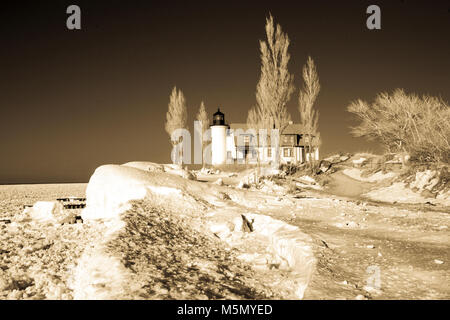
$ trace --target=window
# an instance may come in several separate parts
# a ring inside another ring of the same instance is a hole
[[[295,142],[295,136],[293,135],[284,135],[283,138],[283,143],[286,144],[294,144]]]
[[[267,151],[267,157],[272,157],[272,148],[268,148]]]
[[[227,151],[227,159],[232,159],[232,152],[231,151]]]
[[[292,149],[293,148],[284,148],[283,151],[283,156],[286,157],[292,157],[293,154]]]

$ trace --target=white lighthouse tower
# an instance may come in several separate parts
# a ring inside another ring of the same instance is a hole
[[[217,112],[213,114],[213,123],[211,126],[211,141],[212,165],[220,165],[225,164],[227,159],[226,140],[228,125],[225,124],[224,114],[221,112],[219,107]]]

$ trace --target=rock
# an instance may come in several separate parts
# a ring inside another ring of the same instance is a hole
[[[219,195],[222,200],[231,200],[230,196],[226,193],[224,192],[220,192]]]
[[[331,162],[326,160],[322,160],[320,163],[319,167],[319,171],[318,173],[322,172],[323,173],[327,172],[331,167],[332,163]]]
[[[224,179],[220,178],[213,183],[216,185],[223,186],[223,180]]]
[[[360,294],[361,295],[358,295],[354,298],[357,300],[366,300],[368,299],[364,296]]]
[[[186,179],[191,180],[197,180],[197,178],[195,174],[190,171],[189,171],[185,169],[186,170],[182,170],[182,172],[181,176]]]
[[[68,212],[66,217],[65,217],[58,221],[59,223],[63,225],[64,224],[72,224],[77,223],[76,214],[71,212]]]
[[[253,232],[254,230],[253,226],[254,220],[253,218],[251,222],[246,218],[246,216],[242,214],[241,215],[243,221],[242,230],[245,232]]]
[[[373,249],[376,247],[373,245],[367,245],[366,247],[369,249]]]
[[[237,187],[239,189],[248,189],[250,186],[246,183],[244,181],[240,181]]]
[[[435,258],[434,263],[438,264],[442,264],[445,263],[441,260],[436,259]]]

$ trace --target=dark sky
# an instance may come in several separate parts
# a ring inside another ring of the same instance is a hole
[[[295,76],[296,91],[288,105],[294,121],[298,123],[297,99],[302,67],[308,55],[312,56],[317,66],[322,87],[316,105],[320,112],[320,129],[323,141],[322,155],[340,151],[382,151],[377,144],[350,137],[349,126],[354,124],[351,115],[344,110],[350,102],[359,98],[372,100],[378,92],[402,88],[410,92],[440,95],[446,101],[450,101],[450,1],[360,1],[233,1],[113,1],[16,1],[2,2],[0,13],[0,109],[0,183],[69,182],[85,182],[100,164],[145,160],[166,163],[170,161],[170,145],[164,126],[169,94],[175,84],[186,96],[191,127],[200,103],[203,99],[210,114],[220,105],[229,122],[244,122],[249,108],[255,103],[255,88],[260,74],[259,40],[264,38],[265,19],[270,11],[290,37],[291,71]],[[82,12],[82,31],[66,30],[66,7],[71,4],[80,5]],[[371,3],[381,6],[382,30],[371,31],[366,28],[366,9]]]

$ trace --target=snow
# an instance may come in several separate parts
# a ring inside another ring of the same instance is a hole
[[[347,168],[342,171],[344,174],[356,180],[367,182],[380,182],[380,181],[392,178],[396,176],[396,173],[392,172],[388,172],[384,174],[380,171],[379,171],[372,175],[367,177],[361,177],[362,170],[355,168]]]
[[[420,172],[416,172],[415,179],[414,181],[410,183],[410,188],[416,188],[421,191],[425,189],[430,190],[435,186],[436,186],[439,181],[438,177],[435,178],[437,171],[427,170],[426,171]]]
[[[276,184],[274,181],[266,179],[263,179],[260,184],[260,186],[259,186],[261,191],[267,193],[274,194],[278,195],[287,193],[286,192],[286,189],[282,186]]]
[[[254,232],[246,235],[244,244],[243,241],[242,219],[240,215],[240,211],[234,211],[229,208],[223,211],[214,212],[212,220],[208,223],[210,230],[223,240],[233,247],[246,247],[246,253],[239,256],[245,261],[264,269],[271,269],[274,264],[279,268],[287,270],[295,283],[295,297],[301,300],[314,271],[316,261],[313,254],[311,238],[300,231],[298,227],[293,226],[265,215],[249,213],[245,214],[247,219],[253,222]],[[265,250],[254,250],[263,247]]]
[[[0,189],[1,200],[9,214],[2,213],[2,218],[8,218],[12,223],[0,223],[0,265],[0,299],[237,299],[287,299],[334,297],[340,297],[340,293],[330,292],[320,272],[324,262],[322,255],[317,270],[313,248],[317,249],[317,238],[313,240],[301,230],[315,219],[326,226],[340,227],[342,235],[353,234],[355,230],[371,228],[367,222],[376,219],[388,228],[390,237],[410,237],[416,241],[430,241],[440,235],[444,238],[448,222],[435,212],[416,212],[380,206],[362,205],[336,199],[306,197],[301,199],[264,192],[255,188],[242,190],[216,184],[194,181],[157,169],[159,164],[135,163],[131,165],[109,165],[98,168],[91,178],[87,192],[88,205],[84,211],[85,223],[60,225],[52,222],[53,212],[59,213],[49,204],[35,206],[44,219],[42,224],[31,218],[31,207],[21,214],[23,204],[78,193],[74,188],[46,186],[52,196],[44,195],[41,186],[35,188],[40,196],[35,196],[30,186],[5,186]],[[379,242],[366,241],[366,232],[358,247],[381,257],[389,257],[389,251],[380,253],[381,247]],[[443,251],[426,258],[430,265],[448,262]],[[253,222],[254,232],[244,232],[241,214]],[[333,230],[333,237],[323,238],[332,247],[338,247]],[[342,265],[336,263],[325,266],[338,274]],[[428,236],[416,233],[420,230],[436,230],[436,234]],[[262,180],[263,184],[284,188],[270,180]],[[402,195],[410,188],[404,184],[397,192]],[[3,199],[13,199],[17,208],[11,211],[9,201]],[[19,201],[18,189],[27,197]],[[435,203],[446,194],[442,194],[431,200]],[[409,224],[407,228],[399,229],[398,225]],[[314,271],[316,281],[309,281]],[[430,219],[427,224],[421,223],[424,218]],[[348,242],[353,246],[354,242],[351,237]],[[305,295],[308,285],[312,287]]]
[[[92,219],[106,219],[114,217],[129,209],[129,203],[134,200],[141,200],[145,198],[151,198],[154,203],[166,207],[176,208],[182,211],[188,208],[201,208],[202,206],[187,192],[183,193],[180,191],[181,187],[185,189],[187,180],[167,172],[163,173],[146,171],[127,166],[113,165],[105,165],[96,169],[89,182],[86,192],[86,207],[82,213],[82,218],[87,220]]]
[[[445,192],[441,191],[434,197],[428,197],[421,194],[424,190],[432,190],[439,182],[439,178],[435,176],[438,172],[430,170],[419,172],[417,172],[415,176],[415,180],[408,184],[401,181],[396,182],[389,186],[374,189],[364,195],[373,200],[388,202],[411,203],[424,203],[429,202],[434,204],[438,204],[446,206],[450,206],[450,191]]]
[[[342,210],[344,203],[324,199],[303,199],[301,203],[287,196],[277,196],[276,189],[284,190],[285,186],[281,186],[268,179],[261,179],[261,190],[256,189],[242,190],[228,187],[219,183],[207,183],[190,180],[169,171],[181,168],[142,162],[134,162],[123,165],[107,165],[97,168],[92,176],[86,189],[87,205],[81,214],[86,223],[81,226],[73,225],[65,229],[52,228],[51,235],[68,229],[71,239],[76,239],[76,229],[90,235],[81,239],[82,245],[69,248],[74,254],[69,258],[62,259],[62,266],[71,271],[64,274],[64,282],[40,279],[44,265],[38,265],[36,272],[28,273],[23,279],[18,276],[22,271],[0,275],[0,286],[8,289],[11,298],[24,298],[23,292],[11,291],[21,281],[29,282],[30,292],[34,292],[35,285],[44,286],[46,298],[66,299],[136,299],[153,297],[180,298],[205,297],[195,286],[190,289],[193,296],[175,286],[164,287],[164,282],[177,277],[184,279],[189,273],[187,266],[195,267],[197,271],[222,280],[223,272],[217,273],[217,267],[226,261],[231,269],[244,262],[255,274],[254,281],[267,291],[282,292],[283,298],[302,299],[316,266],[311,237],[303,233],[299,227],[277,219],[276,212],[292,213],[292,218],[306,214],[313,208],[321,211]],[[39,202],[26,211],[35,220],[50,221],[63,212],[62,206],[56,202]],[[331,221],[334,226],[344,229],[366,229],[365,218],[357,219],[346,211],[347,215]],[[398,202],[399,196],[412,198],[418,195],[404,185],[394,184],[391,189],[384,190]],[[28,242],[18,256],[23,257],[45,249],[48,244],[39,240],[38,245]],[[24,225],[14,221],[6,226],[9,238],[26,231]],[[416,186],[426,188],[434,177],[428,172],[425,179],[423,175],[416,176]],[[174,269],[170,277],[155,285],[157,272]],[[309,186],[316,186],[315,180],[308,175],[298,179]],[[242,215],[253,224],[253,232],[245,232]],[[372,175],[368,180],[381,181],[381,175]],[[155,288],[157,293],[150,295],[146,287]],[[225,297],[232,298],[235,291],[230,290]],[[229,254],[225,260],[215,260],[218,255],[224,257]],[[376,246],[364,244],[365,249],[372,249]],[[177,260],[169,261],[166,257],[176,256]],[[233,280],[229,280],[232,287],[238,284]],[[267,289],[263,283],[270,283],[271,289]],[[12,274],[14,281],[6,281]],[[220,297],[218,290],[212,297]],[[352,203],[343,209],[352,209]],[[191,286],[199,279],[192,279]],[[246,273],[246,279],[254,278]]]
[[[97,168],[90,180],[86,191],[87,205],[82,214],[83,219],[90,220],[106,219],[111,225],[112,231],[105,236],[105,241],[113,241],[116,233],[123,231],[124,226],[121,222],[121,216],[132,208],[132,201],[144,200],[167,212],[175,212],[180,216],[183,212],[191,219],[206,209],[210,212],[203,215],[201,225],[209,226],[209,231],[234,247],[240,248],[242,244],[241,238],[243,233],[241,214],[245,214],[250,221],[254,220],[254,245],[246,247],[242,257],[251,257],[258,246],[270,250],[274,261],[284,261],[290,273],[289,282],[293,289],[293,297],[302,298],[314,269],[315,263],[309,236],[302,233],[298,228],[270,217],[245,211],[237,205],[228,204],[220,216],[214,213],[214,206],[224,200],[218,196],[227,188],[216,184],[206,184],[188,180],[166,173],[150,172],[146,166],[139,166],[144,169],[128,166],[107,165]],[[76,297],[82,299],[96,297],[107,299],[114,298],[110,293],[117,290],[111,288],[120,287],[129,282],[125,271],[117,265],[117,261],[108,256],[98,244],[93,252],[87,251],[80,260],[74,287]],[[103,266],[110,264],[116,270],[105,285]],[[233,197],[245,201],[244,191],[233,190]],[[96,287],[85,283],[100,283],[100,288],[109,288],[104,292]],[[261,265],[261,255],[257,254],[257,258],[252,262],[256,265]],[[95,278],[95,274],[101,274],[100,279]],[[123,289],[127,292],[132,289],[128,289]]]
[[[30,208],[24,208],[24,214],[28,214],[33,220],[44,222],[56,222],[58,217],[63,216],[63,206],[59,202],[55,201],[38,201]]]
[[[367,160],[367,158],[361,157],[358,159],[352,160],[353,164],[359,165],[363,163],[363,162]]]
[[[64,206],[60,202],[56,201],[37,201],[32,207],[28,207],[23,210],[22,214],[17,216],[15,220],[31,220],[37,223],[47,223],[60,224],[67,223],[75,221],[75,213],[64,210]]]
[[[380,201],[388,202],[411,203],[424,203],[429,200],[435,202],[435,199],[424,198],[424,197],[408,188],[404,182],[396,182],[389,186],[377,189],[371,191],[365,194],[368,198],[373,200]]]
[[[195,180],[197,179],[194,173],[184,169],[181,166],[177,165],[169,164],[165,164],[164,167],[165,172],[169,173],[170,174],[177,175],[186,179],[191,180]]]
[[[328,157],[322,160],[324,160],[330,162],[333,164],[334,164],[342,162],[347,161],[350,157],[346,155],[341,155],[337,154]]]
[[[302,175],[299,179],[309,183],[314,184],[316,183],[315,179],[312,178],[312,177],[305,175],[303,177]]]
[[[248,189],[249,187],[249,185],[248,184],[243,181],[245,180],[242,180],[238,183],[237,188],[238,189]]]
[[[134,161],[123,164],[123,166],[131,167],[145,171],[152,172],[160,172],[160,173],[164,172],[175,175],[180,176],[186,179],[192,180],[196,180],[196,175],[192,172],[182,168],[182,166],[175,164],[159,164],[151,162],[139,161]]]
[[[296,179],[296,183],[297,187],[303,188],[306,189],[322,190],[323,188],[319,185],[317,183],[314,178],[311,177],[307,175],[305,175]]]
[[[122,165],[142,170],[152,172],[165,172],[165,170],[164,165],[159,164],[150,162],[136,161],[132,162],[129,162]]]
[[[268,177],[272,176],[283,175],[284,172],[281,170],[280,169],[268,166],[269,167],[260,167],[260,176]]]
[[[92,243],[86,249],[78,262],[73,275],[69,282],[69,286],[73,291],[73,298],[77,300],[85,300],[130,299],[134,297],[139,288],[139,284],[134,284],[130,281],[131,277],[130,271],[126,269],[118,257],[108,254],[106,250],[106,244],[112,239],[117,236],[118,232],[125,227],[125,223],[116,217],[103,225],[103,237]]]
[[[89,182],[86,191],[86,207],[82,213],[83,220],[112,218],[124,211],[128,209],[128,201],[142,199],[147,195],[147,189],[145,185],[145,175],[144,171],[130,167],[121,167],[114,165],[105,165],[96,169]]]

